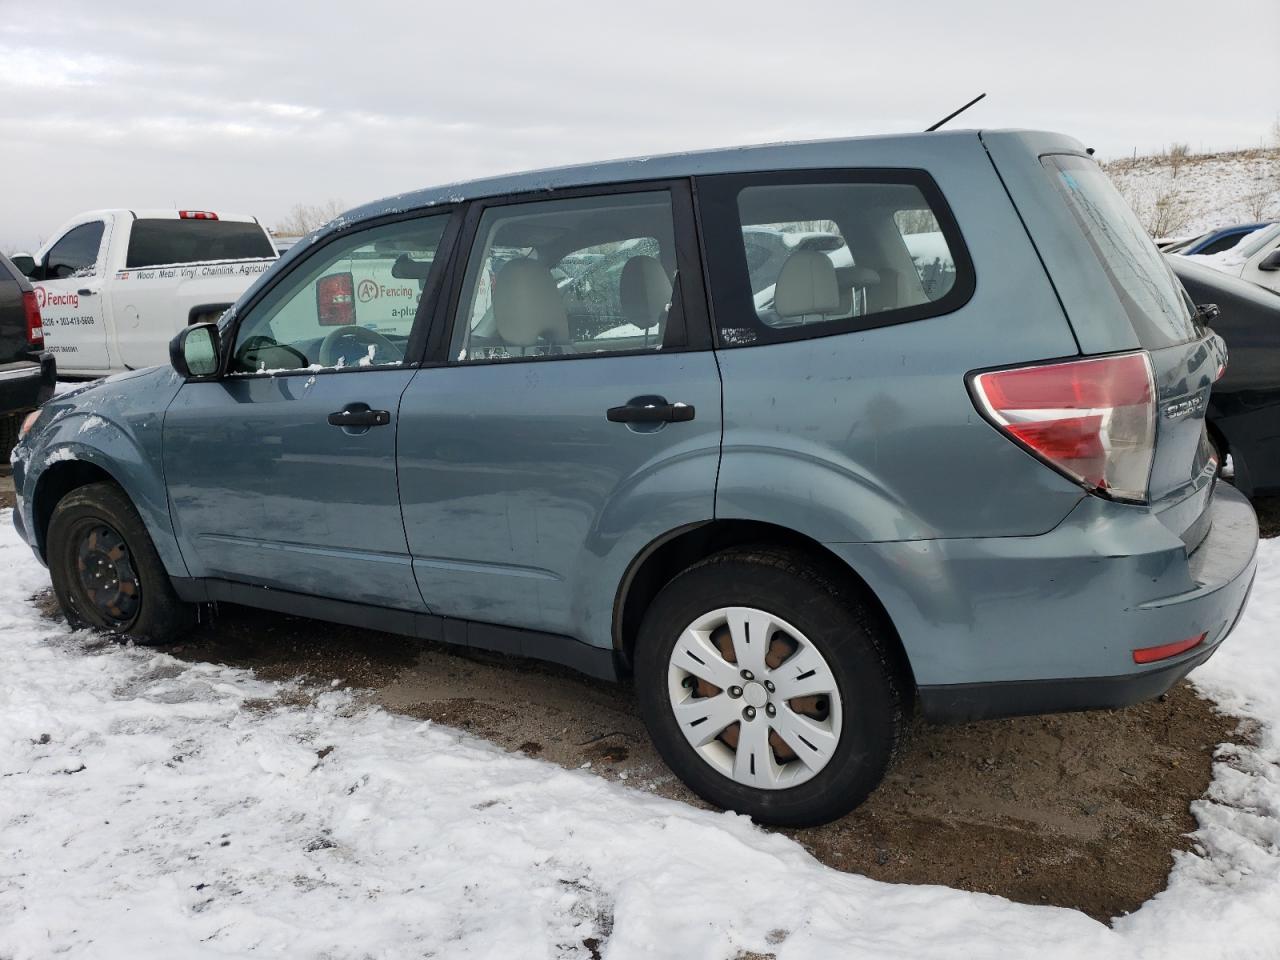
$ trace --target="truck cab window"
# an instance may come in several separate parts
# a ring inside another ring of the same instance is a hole
[[[44,271],[44,279],[61,279],[77,276],[90,276],[95,274],[98,255],[104,230],[104,224],[101,220],[76,226],[69,231],[49,250]]]

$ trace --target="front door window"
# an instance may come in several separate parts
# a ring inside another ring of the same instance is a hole
[[[247,374],[286,371],[401,366],[422,293],[450,216],[440,215],[379,226],[333,242],[272,291],[239,327],[231,363],[232,373]]]

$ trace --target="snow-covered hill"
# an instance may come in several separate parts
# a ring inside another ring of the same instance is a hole
[[[1102,164],[1146,227],[1156,237],[1193,236],[1221,226],[1280,218],[1280,147],[1220,153],[1179,156],[1168,154],[1110,161]]]

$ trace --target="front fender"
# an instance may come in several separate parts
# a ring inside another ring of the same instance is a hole
[[[19,444],[13,453],[14,479],[22,525],[34,550],[43,561],[47,549],[39,518],[48,514],[54,506],[46,500],[65,491],[67,463],[88,464],[120,485],[138,511],[167,571],[174,576],[188,576],[172,527],[161,464],[160,450],[163,407],[127,415],[107,401],[108,397],[93,399],[87,394],[74,403],[56,411],[42,429]]]

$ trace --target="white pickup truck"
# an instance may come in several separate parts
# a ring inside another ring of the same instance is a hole
[[[269,233],[254,217],[192,210],[103,210],[83,214],[64,224],[34,257],[14,256],[13,260],[31,279],[42,317],[46,351],[56,354],[58,375],[95,376],[168,362],[168,343],[175,334],[190,323],[215,319],[279,257]]]

